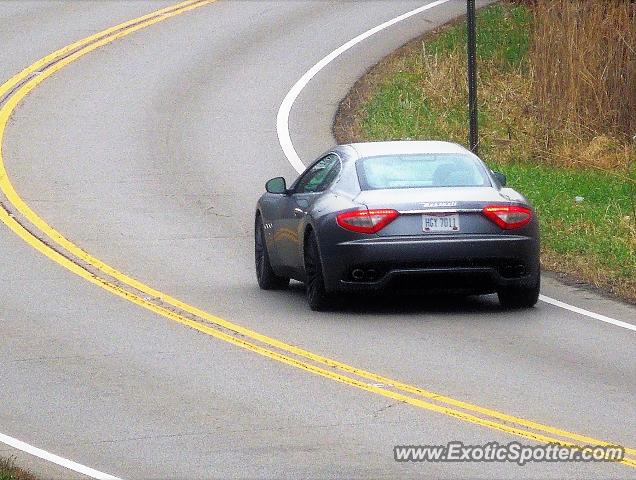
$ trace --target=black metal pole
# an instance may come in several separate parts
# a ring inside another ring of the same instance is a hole
[[[471,151],[477,155],[478,153],[478,117],[477,94],[477,76],[476,53],[476,29],[475,6],[475,0],[467,0],[467,41],[468,63],[468,82],[469,104],[469,142]]]

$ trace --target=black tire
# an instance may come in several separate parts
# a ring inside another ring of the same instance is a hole
[[[288,288],[289,283],[289,278],[282,277],[275,274],[271,266],[265,238],[264,229],[261,217],[258,216],[255,223],[255,265],[256,275],[259,287],[264,290],[276,290]]]
[[[536,283],[532,286],[528,287],[513,287],[501,288],[498,292],[499,301],[503,308],[512,309],[532,308],[538,301],[540,290],[540,277],[537,277]]]
[[[313,311],[324,311],[333,306],[333,297],[327,293],[325,288],[323,271],[317,241],[314,233],[310,232],[305,245],[304,259],[306,279],[305,283],[306,287],[306,295],[309,306]]]

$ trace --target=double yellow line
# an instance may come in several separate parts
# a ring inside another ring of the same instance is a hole
[[[72,272],[118,296],[190,328],[272,359],[332,380],[423,409],[440,413],[467,422],[543,443],[558,443],[575,448],[587,445],[616,445],[609,442],[531,421],[441,395],[336,361],[261,334],[208,313],[174,298],[122,273],[82,250],[49,225],[30,208],[15,191],[7,174],[2,156],[2,144],[6,127],[12,113],[21,100],[46,79],[62,68],[94,50],[156,23],[214,2],[216,0],[190,0],[149,14],[110,28],[67,46],[39,60],[0,86],[0,189],[5,198],[0,200],[0,220],[32,247]],[[627,456],[621,463],[636,468],[636,449],[625,448]]]

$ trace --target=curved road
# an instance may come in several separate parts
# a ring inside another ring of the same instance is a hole
[[[309,351],[455,399],[592,438],[636,448],[636,347],[634,331],[541,302],[532,311],[504,312],[492,297],[448,301],[354,303],[347,311],[317,314],[307,309],[300,284],[284,292],[260,292],[253,275],[252,211],[266,179],[281,174],[291,180],[296,174],[277,141],[276,118],[280,104],[292,85],[315,63],[357,35],[423,4],[416,1],[218,1],[166,19],[89,53],[42,82],[13,112],[2,143],[5,167],[16,190],[35,212],[82,249],[121,271],[206,312]],[[636,478],[636,469],[624,464],[541,463],[521,467],[508,463],[398,463],[393,460],[393,445],[532,441],[376,393],[377,384],[358,388],[277,361],[198,332],[109,293],[48,259],[0,225],[0,327],[0,433],[120,478],[333,477]],[[0,76],[6,80],[38,59],[78,39],[171,4],[165,1],[9,1],[0,3]],[[331,123],[339,101],[363,71],[404,42],[463,13],[465,2],[451,0],[373,35],[328,64],[301,93],[290,114],[291,139],[302,160],[308,161],[332,144]],[[635,323],[636,308],[564,285],[546,275],[543,294],[621,321]],[[21,464],[48,478],[81,475],[0,443],[0,456],[15,455]]]

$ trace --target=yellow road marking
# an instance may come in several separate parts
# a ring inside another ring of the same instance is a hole
[[[542,424],[451,398],[369,372],[302,349],[225,320],[180,301],[122,273],[92,256],[71,242],[49,225],[24,202],[14,189],[7,174],[2,157],[2,145],[7,123],[14,108],[39,84],[62,68],[94,50],[139,30],[186,12],[212,3],[217,0],[190,0],[151,13],[113,27],[78,41],[39,60],[0,86],[0,99],[9,93],[9,97],[0,110],[0,188],[12,206],[40,232],[67,253],[114,280],[100,277],[45,243],[27,230],[4,209],[0,209],[0,220],[32,247],[79,276],[125,299],[172,320],[206,334],[281,362],[342,383],[415,406],[447,415],[472,423],[544,443],[556,442],[570,446],[597,445],[612,445],[616,444]],[[385,388],[364,382],[336,371],[344,372],[376,383],[391,386]],[[197,321],[173,310],[170,307],[208,322],[212,325]],[[636,460],[627,458],[620,462],[636,468]],[[636,456],[636,449],[626,448],[626,454]],[[143,292],[143,297],[118,284]],[[236,335],[222,332],[218,327],[231,331]],[[422,397],[415,398],[404,393]],[[243,340],[240,335],[252,341]],[[146,296],[156,301],[146,300]],[[437,402],[432,403],[421,398]]]

